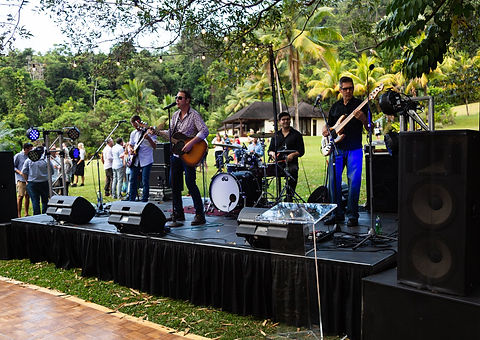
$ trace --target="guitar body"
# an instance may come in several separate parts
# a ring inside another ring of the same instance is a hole
[[[206,142],[204,141],[194,144],[191,150],[187,153],[183,152],[182,150],[185,144],[194,138],[189,138],[181,133],[178,132],[172,135],[173,146],[172,147],[172,152],[180,157],[187,165],[191,166],[195,166],[199,164],[202,160],[207,150],[208,146]]]

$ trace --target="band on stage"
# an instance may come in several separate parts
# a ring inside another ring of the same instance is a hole
[[[258,132],[250,135],[248,145],[242,145],[237,135],[233,140],[218,133],[212,142],[214,148],[216,172],[211,180],[209,191],[211,204],[220,211],[229,212],[246,206],[263,207],[280,202],[294,202],[304,201],[296,192],[299,170],[299,159],[306,153],[302,134],[291,126],[291,115],[287,112],[281,112],[278,116],[279,129],[275,133]],[[195,215],[192,225],[205,224],[205,209],[203,200],[196,182],[196,166],[204,162],[207,146],[205,141],[209,131],[200,114],[190,106],[192,98],[188,90],[180,90],[175,98],[177,109],[172,116],[167,130],[152,128],[142,124],[139,116],[133,116],[131,122],[135,130],[131,133],[129,146],[130,152],[136,156],[132,169],[141,170],[144,183],[144,190],[142,200],[148,199],[148,176],[153,160],[153,152],[157,135],[171,141],[172,151],[170,162],[170,182],[172,190],[173,210],[171,219],[179,221],[185,220],[182,197],[184,175],[186,185],[194,203]],[[361,181],[363,150],[362,149],[362,136],[363,128],[368,129],[367,108],[361,101],[353,96],[354,88],[353,80],[348,77],[342,77],[339,84],[341,97],[330,109],[328,119],[323,129],[322,151],[328,158],[327,179],[330,201],[337,204],[337,210],[323,222],[327,224],[340,223],[348,217],[347,226],[356,226],[358,222],[358,204]],[[342,175],[345,168],[348,180],[348,195],[346,207],[342,205]],[[269,193],[270,183],[277,179],[277,196]],[[138,176],[131,176],[130,187],[136,189]],[[347,124],[342,126],[341,121]]]

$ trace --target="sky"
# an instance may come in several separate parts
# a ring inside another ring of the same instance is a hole
[[[38,13],[34,11],[36,4],[36,0],[28,3],[22,10],[20,21],[20,25],[23,25],[34,36],[29,39],[24,39],[17,36],[17,39],[14,44],[14,47],[18,49],[23,50],[27,48],[31,48],[37,52],[44,54],[55,47],[55,44],[69,43],[69,38],[62,34],[61,30],[47,14],[43,12]],[[171,37],[170,33],[164,31],[155,37],[146,37],[139,40],[139,43],[143,46],[160,46],[166,43]],[[108,53],[111,47],[112,42],[108,42],[98,47],[103,52]]]
[[[26,48],[31,48],[38,52],[44,53],[53,48],[55,44],[60,44],[67,41],[66,37],[63,35],[58,27],[48,15],[41,13],[35,13],[33,10],[35,6],[33,3],[28,3],[26,7],[22,11],[20,20],[20,24],[32,33],[33,37],[29,39],[25,39],[18,37],[14,45],[18,49],[22,50]]]

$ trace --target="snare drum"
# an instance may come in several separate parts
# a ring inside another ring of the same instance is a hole
[[[239,172],[225,173],[220,173],[213,177],[209,189],[211,200],[217,209],[224,212],[229,212],[237,208],[245,206],[253,206],[260,196],[261,193],[257,179],[251,171],[237,171]]]

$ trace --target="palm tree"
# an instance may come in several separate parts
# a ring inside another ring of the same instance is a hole
[[[321,60],[326,64],[324,55],[334,50],[334,46],[329,43],[332,41],[336,41],[344,39],[335,29],[328,27],[321,26],[321,24],[327,16],[333,16],[332,12],[333,8],[323,7],[316,10],[311,17],[300,17],[295,20],[290,20],[295,15],[284,14],[288,19],[282,29],[268,32],[260,32],[260,40],[265,43],[272,43],[275,49],[281,48],[277,57],[286,56],[288,60],[290,75],[293,105],[295,108],[295,126],[298,131],[299,127],[298,100],[298,91],[300,80],[300,75],[301,61],[310,57],[317,60]]]
[[[307,87],[310,88],[307,92],[307,97],[314,97],[321,95],[324,101],[329,98],[333,98],[339,96],[339,82],[341,75],[345,73],[347,68],[347,63],[339,59],[334,54],[330,54],[325,59],[326,67],[319,69],[314,69],[312,77],[316,80],[311,80],[307,83]]]
[[[155,102],[156,98],[153,94],[153,90],[147,88],[143,80],[137,80],[136,78],[131,80],[126,84],[122,85],[122,87],[118,91],[119,96],[123,99],[121,102],[122,104],[127,105],[132,114],[140,115],[145,114],[149,118]]]

